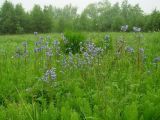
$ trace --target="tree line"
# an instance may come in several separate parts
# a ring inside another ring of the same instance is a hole
[[[43,33],[58,32],[62,32],[66,30],[83,31],[95,31],[93,32],[100,31],[102,32],[107,31],[119,31],[121,26],[127,24],[129,27],[128,31],[131,31],[133,26],[137,26],[142,28],[143,31],[159,31],[160,29],[160,11],[156,10],[156,9],[150,14],[145,14],[143,10],[140,8],[138,4],[134,5],[129,4],[127,0],[123,0],[122,4],[117,3],[113,5],[107,0],[103,0],[103,1],[96,3],[89,4],[82,12],[81,14],[77,14],[77,8],[71,5],[67,5],[62,8],[58,8],[54,6],[48,5],[50,6],[44,6],[43,10],[39,5],[34,5],[34,6],[31,11],[25,11],[22,5],[18,4],[14,6],[11,2],[7,1],[5,1],[0,9],[0,34],[14,34],[29,33],[38,32]]]

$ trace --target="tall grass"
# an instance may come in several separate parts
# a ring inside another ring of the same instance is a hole
[[[144,38],[138,39],[134,33],[108,33],[111,39],[111,49],[103,47],[106,45],[104,38],[107,33],[86,33],[86,35],[89,40],[84,44],[82,52],[75,54],[70,53],[69,55],[64,54],[60,45],[53,46],[55,40],[61,41],[61,34],[50,34],[50,39],[48,39],[47,35],[40,35],[36,36],[32,35],[28,35],[0,36],[0,120],[60,120],[60,119],[65,120],[160,120],[160,102],[159,104],[160,96],[160,69],[159,62],[153,64],[153,59],[160,56],[160,33],[142,33]],[[94,42],[94,47],[99,50],[100,48],[105,49],[101,54],[96,54],[95,56],[89,51],[87,45],[91,46]],[[55,72],[56,76],[54,80],[51,75],[44,80],[47,70],[51,70],[52,68],[56,68]],[[43,36],[43,41],[40,46],[35,46],[35,42],[39,42],[39,36]],[[46,41],[49,45],[36,53],[34,50],[36,48],[46,46]],[[127,51],[127,46],[131,46],[134,50],[134,52]],[[122,35],[124,40],[119,43],[115,41],[120,39]],[[140,48],[144,48],[144,52],[141,57]],[[27,47],[22,44],[25,41],[27,42]],[[21,51],[17,52],[16,47],[19,47]],[[26,48],[28,52],[24,55]],[[16,53],[20,55],[16,57]],[[120,52],[120,57],[117,51]]]

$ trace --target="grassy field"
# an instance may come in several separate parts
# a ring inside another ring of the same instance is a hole
[[[83,48],[79,53],[75,54],[70,53],[66,54],[62,51],[64,42],[61,34],[43,34],[35,36],[36,35],[10,35],[0,36],[0,120],[160,120],[160,57],[160,33],[85,33],[87,36],[87,42],[83,43]],[[104,40],[106,34],[110,36]]]

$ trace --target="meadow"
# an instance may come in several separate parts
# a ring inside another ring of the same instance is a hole
[[[100,33],[84,33],[86,37],[84,42],[79,42],[75,49],[76,42],[66,47],[68,41],[63,34],[42,34],[6,35],[1,35],[0,38],[0,120],[160,120],[160,49],[160,33],[158,32],[143,33],[139,32]]]

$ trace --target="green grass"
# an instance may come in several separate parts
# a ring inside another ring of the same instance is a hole
[[[103,43],[105,34],[109,34],[111,36],[113,43],[113,49],[106,50],[100,57],[96,57],[91,64],[87,64],[80,67],[74,67],[71,63],[69,66],[65,67],[61,65],[62,56],[58,56],[54,52],[52,57],[47,58],[44,51],[37,54],[34,53],[34,42],[38,40],[39,36],[43,36],[46,42],[46,36],[50,35],[51,39],[50,47],[55,39],[61,40],[61,34],[44,34],[36,36],[32,35],[12,35],[0,36],[0,120],[160,120],[160,66],[160,63],[153,64],[153,59],[158,56],[160,56],[160,33],[142,33],[144,37],[140,39],[140,44],[138,43],[138,39],[134,33],[85,33],[88,39],[92,40],[96,45],[101,47]],[[49,67],[55,67],[57,76],[56,80],[47,83],[41,80],[42,77]],[[28,56],[18,57],[15,57],[17,45],[23,52],[24,48],[22,42],[28,41]],[[144,54],[146,57],[145,61],[138,60],[138,46],[144,49]],[[126,46],[132,46],[136,51],[132,54],[126,53],[124,50]],[[117,40],[121,38],[121,35],[125,41],[124,43],[117,44]],[[120,56],[116,58],[116,52],[120,47]],[[65,58],[69,59],[68,54]],[[79,55],[83,58],[81,54]]]

